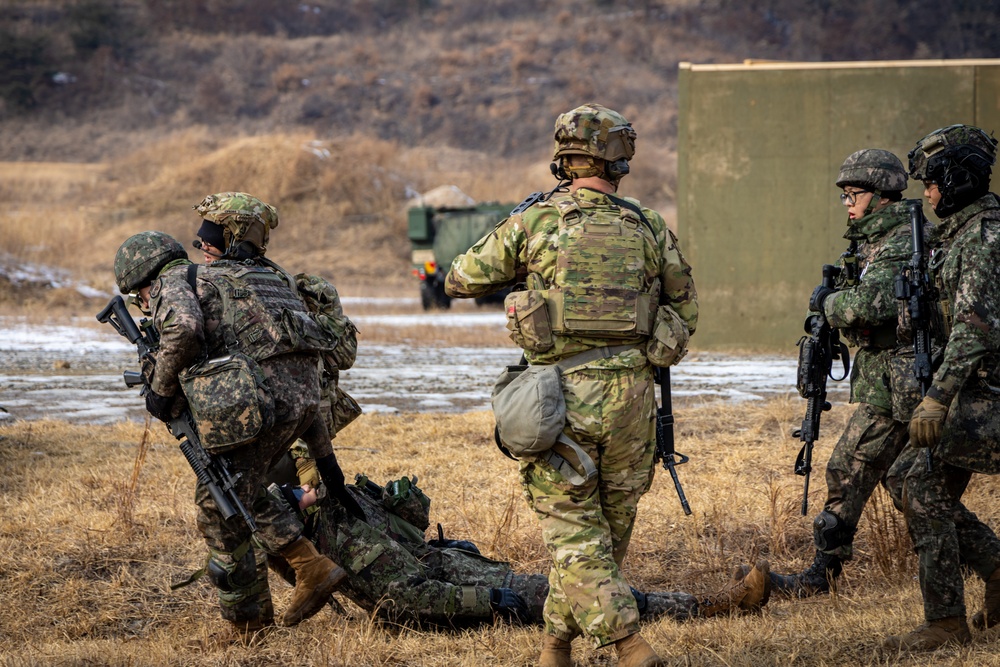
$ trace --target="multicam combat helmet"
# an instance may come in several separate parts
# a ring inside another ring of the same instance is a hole
[[[208,196],[192,208],[204,219],[223,226],[227,252],[234,250],[235,246],[243,242],[250,242],[262,256],[266,251],[270,229],[277,227],[279,220],[277,210],[272,206],[249,194],[240,192],[222,192]]]
[[[558,163],[567,155],[584,155],[592,158],[588,168],[569,168],[564,161],[561,165],[565,172],[577,177],[599,175],[615,182],[628,172],[628,161],[634,156],[636,134],[630,123],[619,113],[596,103],[587,103],[559,116],[555,123],[553,159]],[[596,167],[593,158],[604,160],[608,166],[606,172]]]
[[[880,149],[864,149],[852,153],[843,163],[836,182],[837,187],[853,186],[877,193],[900,192],[906,189],[908,178],[904,166],[898,157],[889,151]]]
[[[996,160],[997,150],[997,140],[979,128],[969,125],[955,124],[934,131],[918,141],[916,146],[908,154],[910,176],[923,181],[936,183],[942,198],[934,210],[939,217],[945,217],[963,208],[985,194],[989,188],[991,169]]]
[[[132,236],[123,243],[115,254],[114,269],[117,286],[123,294],[134,292],[151,284],[162,268],[172,261],[179,259],[187,259],[187,252],[177,240],[165,233],[156,231],[146,231]]]

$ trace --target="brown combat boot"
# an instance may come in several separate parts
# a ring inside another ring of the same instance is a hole
[[[890,650],[907,651],[932,651],[948,643],[965,644],[971,642],[971,635],[964,615],[939,619],[926,622],[906,635],[887,637],[883,642],[883,647]]]
[[[546,634],[543,639],[542,651],[539,660],[539,667],[572,667],[571,650],[571,642],[566,640],[559,639],[553,635]]]
[[[618,654],[618,667],[661,667],[665,664],[652,648],[638,632],[615,642],[615,646]]]
[[[770,597],[772,582],[770,576],[769,564],[767,560],[762,559],[757,561],[754,567],[744,574],[744,570],[738,566],[734,572],[732,580],[720,592],[699,601],[699,617],[709,617],[737,611],[756,612],[766,605]]]
[[[992,573],[992,574],[986,582],[985,587],[984,605],[982,610],[976,613],[972,619],[972,626],[977,629],[981,630],[993,627],[1000,624],[1000,567]]]
[[[285,626],[295,625],[317,613],[327,602],[335,589],[346,576],[346,572],[331,560],[319,554],[310,540],[304,537],[300,538],[283,549],[280,554],[295,571],[295,587],[291,601],[281,620],[281,624]]]

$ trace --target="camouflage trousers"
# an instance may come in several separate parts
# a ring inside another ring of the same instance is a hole
[[[907,423],[896,421],[879,409],[869,404],[861,403],[857,408],[833,450],[826,468],[826,478],[828,491],[824,509],[838,517],[844,526],[844,543],[825,552],[845,560],[852,558],[852,541],[865,505],[880,481],[884,482],[887,473],[908,440]]]
[[[963,565],[985,581],[1000,567],[1000,542],[993,530],[982,522],[962,504],[961,500],[973,473],[935,458],[931,471],[926,470],[926,448],[907,447],[891,469],[889,487],[895,501],[903,506],[909,533],[918,557],[919,577],[926,621],[966,615],[964,596]]]
[[[550,587],[544,610],[546,632],[566,641],[584,633],[601,647],[638,631],[639,614],[636,602],[620,569],[628,548],[640,497],[649,489],[653,474],[655,398],[650,366],[639,369],[603,370],[589,369],[567,373],[563,378],[568,423],[565,432],[591,456],[597,466],[598,476],[581,486],[573,486],[546,462],[522,461],[521,472],[524,495],[539,519],[544,541],[552,560],[549,578]]]
[[[301,534],[301,524],[285,505],[277,502],[265,489],[263,483],[269,470],[313,421],[319,396],[318,368],[315,358],[307,355],[286,355],[262,364],[268,379],[268,385],[275,400],[276,424],[252,443],[224,453],[230,474],[237,478],[234,491],[256,520],[258,528],[252,543],[250,530],[239,516],[224,519],[206,487],[200,483],[196,488],[195,501],[198,506],[197,525],[218,568],[209,568],[210,577],[220,592],[220,607],[224,618],[237,623],[258,620],[260,611],[270,607],[270,597],[265,578],[260,578],[264,560],[258,549],[276,553],[296,540]],[[257,562],[258,576],[252,579],[240,569],[249,569],[249,562]],[[212,576],[221,571],[228,572],[228,576]]]

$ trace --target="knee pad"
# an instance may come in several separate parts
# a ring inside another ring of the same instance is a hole
[[[813,525],[815,546],[820,551],[831,551],[844,546],[848,546],[853,542],[854,526],[849,526],[833,513],[823,510],[815,519]]]
[[[238,549],[237,552],[243,551],[241,558],[235,558],[235,553],[213,551],[207,566],[207,573],[214,586],[222,592],[232,592],[252,586],[258,580],[258,571],[254,549],[250,547],[245,549]]]

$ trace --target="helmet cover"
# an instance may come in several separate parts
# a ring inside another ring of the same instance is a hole
[[[177,259],[187,259],[187,252],[177,240],[165,233],[157,231],[147,231],[131,236],[119,248],[114,259],[114,270],[116,283],[121,293],[126,294],[148,286],[164,266]]]

